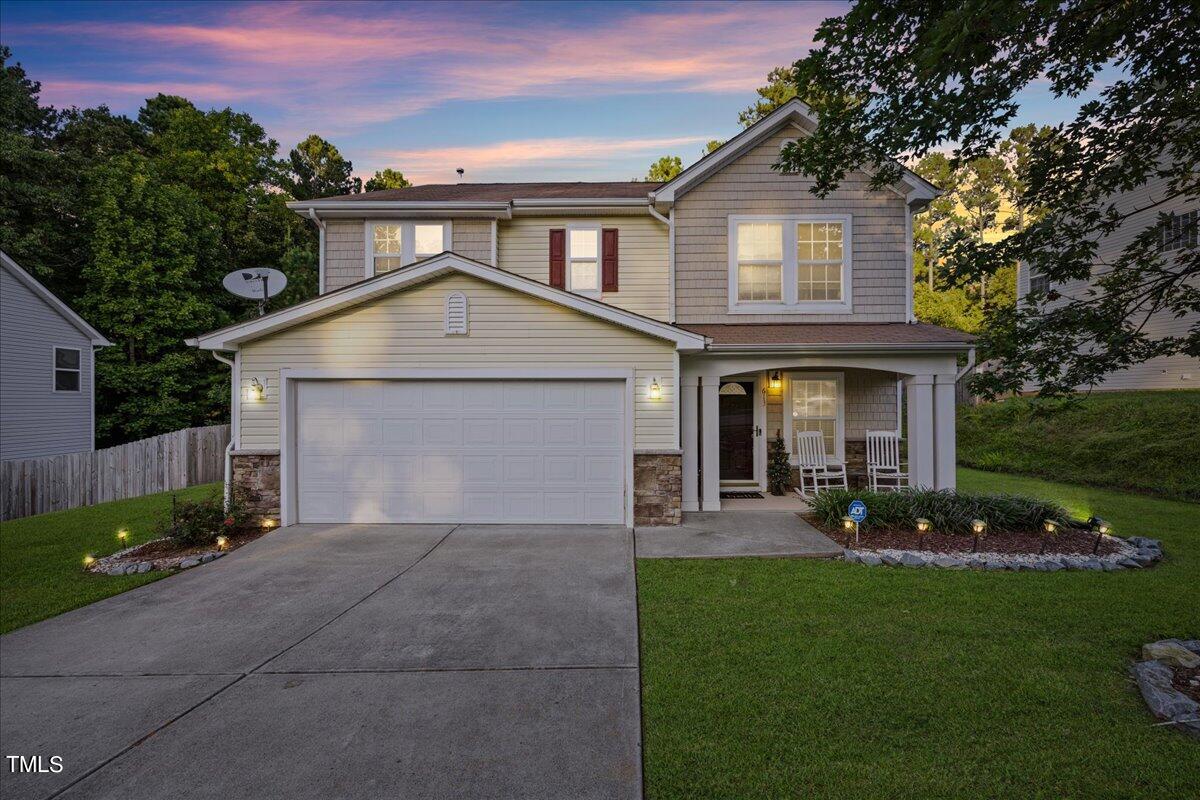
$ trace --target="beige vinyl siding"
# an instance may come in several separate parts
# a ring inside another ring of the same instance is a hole
[[[824,373],[842,373],[844,377],[845,405],[845,439],[850,440],[864,440],[868,430],[894,431],[897,427],[897,378],[895,374],[873,370],[853,369],[819,369],[812,372]],[[783,391],[765,395],[766,429],[763,433],[770,439],[783,430],[783,409],[790,390],[785,379]],[[804,370],[787,373],[803,376]]]
[[[1099,263],[1112,263],[1147,225],[1153,224],[1159,213],[1180,213],[1197,208],[1196,202],[1178,198],[1157,205],[1166,194],[1166,181],[1158,179],[1116,197],[1113,202],[1119,212],[1126,213],[1134,209],[1148,209],[1133,215],[1111,235],[1100,240],[1097,255]],[[1152,359],[1109,375],[1097,388],[1103,390],[1162,389],[1200,389],[1200,359],[1180,354],[1172,356]],[[1142,330],[1153,339],[1187,335],[1200,321],[1200,314],[1193,313],[1175,317],[1168,313],[1159,313],[1151,316]],[[1051,286],[1065,298],[1058,304],[1065,304],[1068,298],[1082,298],[1091,287],[1089,280],[1074,280]],[[1023,298],[1029,292],[1029,270],[1022,264],[1018,274],[1018,295]],[[1026,384],[1025,391],[1037,391],[1038,384]],[[1200,281],[1193,279],[1191,286],[1200,286]],[[1175,255],[1167,252],[1166,258],[1171,259]],[[1101,274],[1101,268],[1096,268],[1095,275]]]
[[[549,229],[565,228],[571,223],[595,224],[619,230],[619,291],[603,293],[602,301],[633,312],[664,321],[668,319],[669,288],[668,247],[669,240],[667,227],[648,215],[641,216],[554,218],[519,217],[499,223],[498,261],[501,268],[546,284],[549,279]]]
[[[607,367],[635,369],[635,447],[639,449],[676,448],[675,421],[674,345],[469,276],[454,275],[382,298],[244,345],[240,351],[242,389],[255,377],[267,388],[263,401],[241,403],[240,450],[278,450],[280,367],[303,369],[337,368],[386,369],[423,368],[500,368],[527,369]],[[469,336],[443,336],[444,296],[453,291],[463,291],[469,299]],[[648,398],[649,385],[654,376],[659,378],[663,398],[654,402]]]
[[[801,176],[780,174],[772,169],[785,142],[799,135],[798,129],[788,128],[780,131],[679,198],[675,205],[676,317],[679,323],[818,322],[904,322],[907,314],[906,206],[903,198],[890,190],[871,191],[866,174],[849,174],[837,190],[824,199],[809,193],[812,182]],[[799,215],[806,214],[852,214],[852,314],[728,314],[728,220],[731,215]]]
[[[326,221],[325,244],[325,285],[323,291],[332,291],[365,279],[365,237],[363,220],[337,220],[331,219]]]
[[[326,221],[326,237],[325,292],[338,289],[364,279],[366,267],[366,245],[365,220],[331,220]],[[491,264],[491,219],[455,219],[451,221],[452,249],[461,256]]]
[[[492,247],[491,243],[492,229],[492,219],[453,219],[452,224],[452,250],[456,253],[465,257],[488,264],[492,264]]]

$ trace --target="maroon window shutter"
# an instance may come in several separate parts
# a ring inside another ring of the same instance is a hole
[[[618,228],[604,228],[602,232],[602,292],[618,292]]]
[[[549,284],[556,288],[565,289],[565,229],[550,229],[549,234]]]

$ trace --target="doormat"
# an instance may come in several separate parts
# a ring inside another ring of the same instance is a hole
[[[763,499],[764,495],[760,492],[756,491],[724,491],[720,493],[720,499]]]

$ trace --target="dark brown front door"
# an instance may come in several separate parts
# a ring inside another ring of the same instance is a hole
[[[719,394],[720,451],[720,480],[753,480],[753,436],[754,420],[753,399],[754,383],[740,383],[746,394]]]

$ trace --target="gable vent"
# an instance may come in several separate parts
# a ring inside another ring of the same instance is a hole
[[[464,335],[468,333],[468,303],[466,295],[461,292],[453,292],[446,296],[445,305],[445,335]]]

